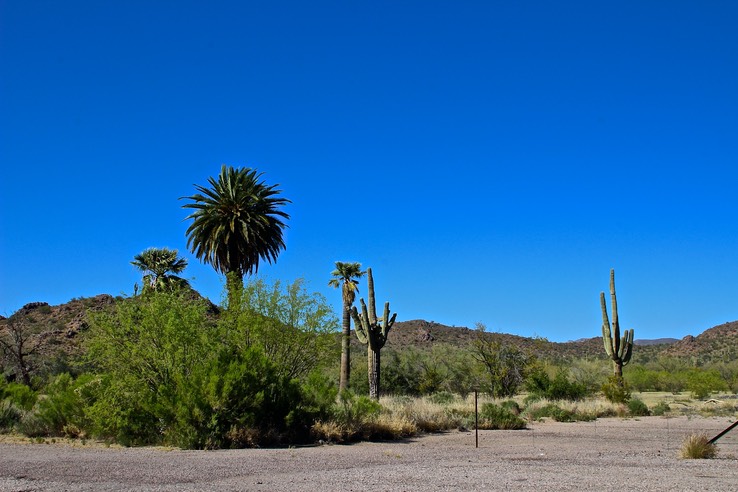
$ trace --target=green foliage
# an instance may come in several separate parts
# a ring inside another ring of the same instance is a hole
[[[94,398],[96,379],[91,373],[81,376],[75,380],[68,374],[62,374],[55,377],[43,390],[43,396],[39,398],[33,408],[25,414],[18,426],[18,430],[30,437],[45,436],[62,436],[77,437],[85,428],[89,428],[90,424],[85,412],[86,408]]]
[[[525,421],[509,409],[492,403],[485,403],[480,410],[479,415],[479,429],[495,429],[505,430],[522,429],[526,426]]]
[[[485,333],[486,327],[478,322],[477,327],[477,335],[472,346],[472,356],[485,368],[486,376],[482,388],[488,390],[493,397],[500,398],[510,397],[515,395],[525,380],[536,358],[531,354],[526,353],[514,345],[504,344],[493,336]]]
[[[651,415],[656,416],[662,416],[667,414],[671,411],[669,403],[662,401],[657,404],[651,409]]]
[[[525,387],[529,394],[535,398],[539,399],[579,401],[590,394],[586,386],[582,383],[575,382],[570,380],[566,371],[561,368],[552,380],[545,369],[539,365],[534,368],[529,375],[526,381]]]
[[[627,402],[628,412],[631,416],[649,416],[651,413],[648,408],[646,404],[641,400],[637,398],[632,398]]]
[[[2,400],[0,403],[0,432],[7,432],[13,429],[15,425],[19,423],[24,413],[24,411],[12,402],[8,400]]]
[[[388,348],[383,356],[384,364],[382,377],[384,392],[388,394],[421,395],[429,395],[439,392],[447,392],[465,396],[477,385],[477,381],[483,378],[480,367],[476,367],[474,359],[464,349],[445,344],[434,345],[429,349],[420,349],[413,347],[408,347],[401,350],[395,350]],[[358,392],[362,386],[358,381],[359,386],[353,387]]]
[[[192,201],[182,206],[194,210],[186,219],[193,219],[186,232],[187,246],[199,260],[211,265],[216,271],[226,275],[230,274],[228,290],[241,284],[245,275],[257,273],[260,261],[274,262],[285,246],[283,234],[286,225],[284,221],[290,217],[282,209],[290,200],[278,196],[280,192],[275,185],[266,185],[261,179],[262,174],[251,168],[235,168],[223,165],[217,179],[212,177],[208,179],[209,187],[196,185],[197,194],[184,198]]]
[[[602,392],[607,400],[613,403],[627,403],[631,397],[631,392],[628,383],[621,377],[612,375],[602,387]]]
[[[145,293],[151,290],[155,290],[184,288],[189,286],[188,281],[175,275],[183,272],[187,265],[187,260],[178,256],[178,251],[165,248],[148,248],[141,253],[135,256],[131,264],[144,273],[142,293]]]
[[[686,389],[692,393],[693,398],[702,399],[709,397],[712,392],[716,391],[727,390],[728,386],[717,370],[705,370],[691,369],[686,376]]]
[[[333,418],[336,422],[348,428],[360,428],[362,424],[376,417],[380,414],[382,407],[376,400],[363,395],[356,395],[349,390],[339,393],[338,401],[334,409]]]
[[[262,279],[249,281],[243,288],[237,312],[237,325],[234,343],[243,346],[258,346],[275,365],[280,375],[289,378],[304,378],[312,371],[333,361],[337,355],[334,334],[338,327],[338,321],[332,309],[323,296],[317,293],[310,293],[305,289],[303,280],[299,279],[290,284],[283,285],[280,281],[269,284]]]
[[[29,411],[37,401],[37,393],[24,384],[11,382],[6,384],[0,388],[0,400],[4,400],[23,410]]]
[[[507,400],[500,403],[500,406],[504,409],[508,410],[514,414],[516,415],[520,415],[522,411],[522,410],[519,404],[514,400]]]
[[[266,357],[261,347],[235,343],[239,340],[227,327],[215,326],[207,321],[204,304],[170,292],[158,292],[121,302],[115,314],[93,316],[88,353],[100,373],[99,393],[87,412],[94,434],[126,444],[169,444],[187,448],[240,447],[303,438],[310,424],[303,419],[310,412],[303,407],[303,395],[298,382],[287,377],[284,370]]]
[[[532,409],[527,412],[528,416],[531,420],[540,420],[543,418],[550,418],[558,422],[575,422],[577,419],[573,411],[563,408],[558,405],[550,403],[543,406]]]
[[[444,405],[453,402],[456,398],[454,394],[447,391],[440,391],[430,395],[429,399],[432,403]]]

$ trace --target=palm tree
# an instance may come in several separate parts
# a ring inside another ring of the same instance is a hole
[[[339,388],[341,392],[348,388],[350,373],[350,341],[351,329],[350,331],[351,307],[354,302],[358,288],[358,279],[367,272],[361,270],[361,264],[354,262],[343,262],[335,261],[336,269],[330,274],[334,277],[329,280],[329,285],[335,288],[342,287],[343,312],[342,323],[342,345]]]
[[[189,283],[187,280],[177,276],[187,267],[187,260],[183,258],[178,258],[178,250],[171,250],[167,248],[148,248],[141,253],[135,256],[131,264],[144,273],[143,282],[143,291],[169,289],[188,287]]]
[[[276,185],[268,186],[259,178],[263,175],[250,168],[235,168],[223,165],[217,180],[211,176],[208,180],[210,187],[194,185],[198,193],[185,198],[194,201],[182,207],[195,209],[186,219],[194,219],[186,232],[188,239],[187,246],[199,260],[209,264],[218,272],[226,275],[229,306],[235,306],[235,296],[243,287],[243,277],[247,274],[257,273],[260,260],[265,260],[270,263],[274,262],[281,250],[285,248],[283,230],[286,226],[282,219],[289,219],[289,215],[279,208],[291,201],[287,199],[278,197],[280,190],[276,189]]]

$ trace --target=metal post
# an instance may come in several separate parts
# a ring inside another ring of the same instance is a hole
[[[720,433],[714,437],[709,441],[710,444],[714,444],[717,440],[737,426],[738,426],[738,420],[731,425]]]
[[[475,388],[475,443],[475,447],[478,448],[479,441],[478,436],[478,392]]]

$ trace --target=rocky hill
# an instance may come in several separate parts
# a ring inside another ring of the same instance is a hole
[[[28,339],[27,347],[38,345],[37,353],[46,358],[63,358],[78,353],[80,349],[80,340],[88,326],[88,313],[113,307],[118,299],[104,294],[93,297],[75,299],[65,304],[54,306],[41,302],[27,304],[8,319],[0,316],[0,338],[11,341],[10,328],[22,329]],[[727,361],[738,359],[738,320],[711,328],[696,336],[688,336],[680,340],[667,339],[659,341],[638,341],[637,360],[643,362],[662,355],[695,358],[705,361]],[[469,346],[479,334],[476,330],[463,327],[452,327],[422,320],[398,321],[393,328],[387,348],[391,350],[401,350],[407,346],[425,350],[443,343],[459,347]],[[560,361],[575,358],[605,358],[601,338],[597,337],[562,343],[552,342],[542,338],[528,338],[511,334],[486,332],[484,336],[495,337],[504,343],[513,344],[546,359]],[[212,305],[211,314],[217,317],[217,307]],[[354,337],[357,350],[361,348]]]

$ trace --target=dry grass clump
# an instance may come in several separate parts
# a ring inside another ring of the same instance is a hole
[[[542,417],[550,417],[555,420],[572,422],[577,421],[591,421],[603,417],[610,417],[623,415],[622,405],[612,403],[604,398],[594,398],[580,401],[554,400],[542,399],[528,403],[523,414],[532,420],[538,420]],[[551,412],[552,409],[558,409],[558,412]]]
[[[714,443],[710,443],[708,437],[704,434],[691,434],[686,437],[682,445],[680,452],[681,457],[685,459],[708,459],[715,458],[717,451],[717,447]]]
[[[419,398],[396,398],[388,397],[381,400],[383,408],[382,417],[389,416],[412,422],[416,427],[418,431],[427,432],[437,432],[457,428],[463,425],[464,416],[473,411],[473,407],[467,412],[465,408],[466,402],[438,403],[427,397]]]

